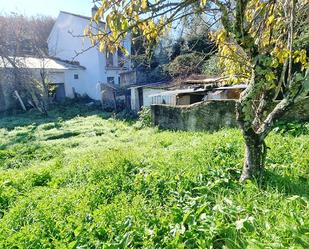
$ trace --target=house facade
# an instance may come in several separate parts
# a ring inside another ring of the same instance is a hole
[[[82,82],[79,84],[74,85],[73,91],[80,95],[86,95],[95,100],[102,100],[101,84],[108,83],[118,85],[120,84],[120,74],[131,69],[131,61],[127,58],[119,51],[114,54],[110,54],[109,52],[100,52],[97,46],[92,47],[90,40],[83,35],[85,30],[90,24],[91,17],[83,16],[61,11],[49,36],[48,41],[49,55],[63,60],[72,61],[78,61],[84,68]],[[129,34],[123,42],[123,45],[130,54],[131,51],[131,38]],[[100,26],[100,28],[104,28],[105,24],[103,21],[98,24],[91,24],[95,25],[94,30]],[[77,75],[72,77],[78,78],[81,76]],[[97,10],[93,7],[92,13]]]

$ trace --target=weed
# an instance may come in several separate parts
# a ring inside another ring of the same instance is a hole
[[[112,118],[95,110],[89,110],[80,104],[51,111],[48,119],[28,113],[0,119],[0,243],[0,248],[203,248],[309,248],[308,230],[309,224],[309,167],[309,141],[307,132],[292,136],[273,132],[266,141],[269,148],[265,181],[261,186],[253,181],[242,185],[238,183],[244,150],[241,132],[235,129],[224,129],[215,133],[161,131],[147,127],[137,129],[134,124]]]

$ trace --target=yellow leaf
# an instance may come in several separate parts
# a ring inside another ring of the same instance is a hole
[[[103,15],[103,8],[99,8],[99,9],[96,13],[93,19],[94,19],[96,23],[98,23]]]
[[[129,55],[129,53],[127,49],[123,47],[122,46],[121,50],[124,54],[127,58]]]
[[[128,20],[126,19],[124,19],[121,24],[121,26],[122,30],[126,30],[128,27]]]
[[[265,76],[265,77],[267,81],[273,81],[276,77],[274,73],[272,72],[268,72]]]
[[[207,2],[207,0],[201,0],[200,3],[200,7],[202,8],[206,6]]]
[[[148,1],[146,0],[142,0],[141,5],[142,9],[145,10],[147,9],[148,5]]]
[[[273,23],[275,18],[274,15],[270,15],[267,20],[267,25],[269,26]]]

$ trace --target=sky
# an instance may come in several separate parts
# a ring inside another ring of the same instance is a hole
[[[25,15],[27,16],[44,15],[55,17],[57,17],[60,10],[71,12],[77,14],[89,16],[91,15],[91,9],[93,5],[93,0],[0,0],[0,15],[9,14],[12,12]]]

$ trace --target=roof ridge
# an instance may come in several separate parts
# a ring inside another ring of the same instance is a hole
[[[20,65],[20,67],[25,67],[29,62],[31,66],[28,68],[41,68],[42,66],[42,64],[40,64],[44,62],[45,59],[46,64],[44,64],[44,67],[47,66],[45,67],[49,68],[50,63],[55,63],[64,67],[68,67],[66,68],[70,69],[69,67],[73,68],[77,68],[85,70],[87,68],[79,64],[72,63],[69,61],[65,61],[58,58],[50,57],[41,57],[43,58],[24,56],[18,56],[20,57],[15,57],[15,58]],[[4,65],[4,63],[8,60],[5,58],[0,58],[0,68],[6,67]],[[11,64],[10,61],[9,64]]]

